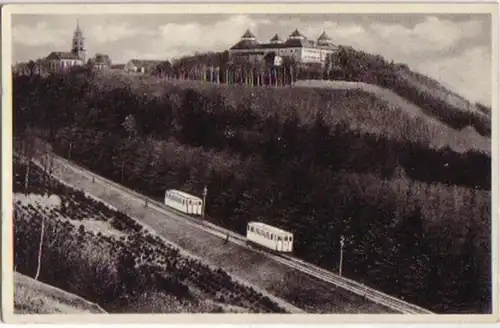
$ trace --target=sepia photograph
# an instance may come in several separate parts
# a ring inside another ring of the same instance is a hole
[[[153,320],[155,314],[219,314],[218,320],[246,323],[253,314],[265,314],[281,322],[329,314],[329,321],[426,320],[474,315],[475,320],[498,320],[497,212],[494,143],[498,106],[498,4],[469,5],[461,4],[407,6],[403,4],[307,5],[106,5],[8,5],[2,7],[2,209],[2,260],[3,264],[2,311],[10,319],[49,320],[47,315],[75,315],[102,323],[132,313],[143,322]]]

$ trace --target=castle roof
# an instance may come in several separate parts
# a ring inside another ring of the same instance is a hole
[[[244,39],[256,39],[255,35],[248,29],[246,31],[241,38]]]
[[[236,44],[232,47],[230,48],[231,50],[240,49],[250,49],[254,48],[259,47],[259,43],[255,40],[244,39],[242,40],[241,40]]]
[[[276,43],[272,43],[274,42],[259,44],[257,41],[243,40],[239,42],[230,48],[230,50],[234,50],[253,49],[257,50],[260,49],[267,49],[290,48],[312,48],[333,49],[337,48],[332,44],[318,44],[311,40],[303,39],[289,39],[284,42]]]
[[[309,40],[298,31],[296,28],[285,42],[282,41],[278,34],[275,34],[268,43],[259,43],[251,32],[247,30],[240,41],[230,48],[230,50],[270,49],[275,48],[313,48],[332,49],[337,48],[330,42],[331,40],[325,32],[321,34],[317,41]]]
[[[326,31],[325,31],[318,37],[318,41],[329,41],[333,40],[326,34]]]
[[[315,47],[315,45],[314,41],[303,38],[304,39],[295,38],[291,38],[287,40],[286,40],[284,44],[288,47]]]
[[[298,30],[299,29],[295,29],[289,36],[289,38],[305,38],[305,36],[301,34]]]
[[[275,34],[270,40],[270,42],[276,42],[274,43],[282,42],[282,41],[278,34]]]

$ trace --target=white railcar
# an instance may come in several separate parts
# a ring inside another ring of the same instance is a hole
[[[292,252],[293,248],[293,234],[284,230],[259,222],[249,222],[247,226],[247,240],[277,252]]]
[[[202,204],[203,202],[201,198],[197,197],[181,191],[172,189],[165,192],[165,205],[173,208],[187,214],[198,215],[202,215]]]

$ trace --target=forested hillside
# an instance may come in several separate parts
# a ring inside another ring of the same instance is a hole
[[[465,153],[455,153],[450,147],[440,148],[432,147],[434,138],[449,138],[448,133],[432,134],[424,123],[387,108],[385,104],[361,91],[288,88],[245,87],[170,83],[149,87],[147,83],[121,83],[115,78],[104,78],[88,72],[73,73],[47,77],[15,77],[14,106],[15,133],[20,136],[28,132],[27,125],[44,130],[57,152],[103,175],[154,197],[161,198],[166,188],[176,188],[199,195],[208,184],[207,212],[225,226],[242,233],[248,220],[260,220],[295,232],[296,256],[335,271],[339,260],[339,235],[346,236],[343,271],[345,275],[440,313],[491,312],[490,211],[491,159],[489,154],[472,149]],[[453,123],[453,114],[446,118]]]
[[[474,104],[446,88],[435,80],[412,70],[406,65],[389,61],[379,55],[375,55],[358,50],[351,47],[341,45],[338,52],[327,58],[325,66],[317,64],[300,65],[291,58],[285,57],[282,67],[272,66],[274,53],[267,54],[263,63],[249,63],[230,60],[228,52],[216,53],[202,53],[183,57],[171,63],[167,61],[158,67],[155,74],[160,75],[170,75],[187,79],[210,80],[225,83],[259,84],[264,83],[288,84],[294,81],[309,79],[318,79],[352,81],[363,82],[380,86],[391,90],[400,96],[420,107],[425,113],[456,129],[461,129],[471,126],[483,136],[491,136],[490,119],[491,109],[481,104]]]

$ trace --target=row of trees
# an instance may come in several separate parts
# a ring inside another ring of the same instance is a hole
[[[430,149],[428,144],[371,135],[329,118],[350,113],[344,122],[354,119],[350,106],[360,106],[352,94],[335,94],[312,90],[283,101],[284,95],[277,90],[268,90],[275,98],[255,89],[248,95],[221,89],[168,88],[158,97],[145,96],[130,87],[120,88],[104,87],[101,80],[79,74],[40,79],[15,79],[15,133],[21,133],[29,122],[49,132],[48,137],[57,152],[99,173],[151,196],[160,198],[166,188],[174,188],[200,195],[204,184],[208,185],[207,213],[229,228],[243,233],[247,221],[259,220],[290,230],[296,234],[296,255],[324,267],[336,270],[339,258],[339,235],[346,236],[344,274],[439,312],[491,312],[490,177],[490,157],[474,151],[461,155],[449,150]],[[338,106],[352,103],[345,113],[341,107],[331,107],[332,113],[326,112],[330,99]],[[366,111],[377,103],[362,102]]]
[[[283,63],[279,65],[275,65],[275,60],[276,54],[273,52],[267,54],[262,61],[258,61],[250,62],[246,60],[237,58],[230,61],[228,51],[221,53],[209,53],[183,57],[171,63],[167,61],[157,66],[152,72],[153,75],[163,77],[169,79],[196,80],[208,82],[230,84],[242,84],[248,86],[260,86],[265,85],[280,86],[291,85],[296,81],[302,79],[313,79],[321,78],[323,69],[321,64],[303,65],[298,64],[293,58],[287,57],[283,57]]]
[[[458,105],[447,100],[448,95],[457,99],[461,98],[443,87],[437,82],[412,71],[405,65],[386,61],[383,57],[362,52],[350,47],[340,46],[338,51],[327,57],[324,64],[309,64],[297,63],[292,57],[284,56],[282,65],[276,66],[274,60],[277,53],[269,52],[262,61],[249,62],[243,58],[230,58],[228,51],[212,53],[205,53],[182,57],[171,62],[167,60],[152,69],[151,74],[167,79],[193,80],[234,85],[238,84],[248,86],[281,86],[292,85],[295,81],[313,79],[357,81],[378,85],[389,89],[423,109],[428,114],[433,116],[456,129],[462,129],[470,125],[474,127],[479,133],[485,136],[491,136],[491,125],[490,110],[481,105],[475,106],[464,100]],[[28,64],[29,75],[40,74],[43,69],[43,61],[32,62]],[[90,70],[93,65],[90,61],[87,66]]]

